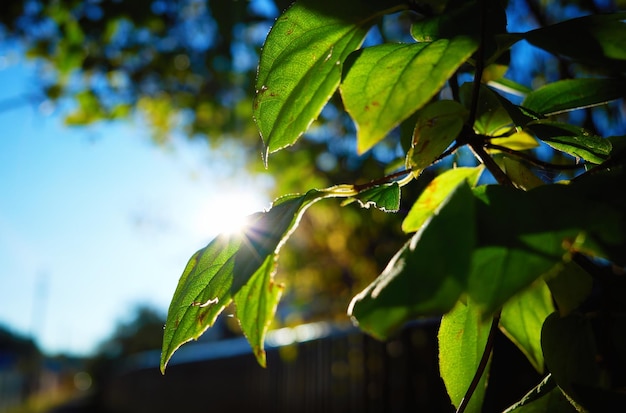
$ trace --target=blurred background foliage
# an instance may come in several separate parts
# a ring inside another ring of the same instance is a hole
[[[0,6],[0,42],[16,45],[38,64],[39,74],[36,99],[62,113],[68,126],[81,126],[96,122],[140,118],[150,127],[155,144],[167,146],[174,134],[181,133],[191,139],[206,139],[210,148],[232,145],[244,156],[246,169],[254,173],[270,173],[275,183],[271,197],[344,182],[361,183],[383,176],[403,164],[403,138],[413,131],[408,122],[364,156],[356,156],[354,124],[342,111],[341,99],[334,97],[298,145],[273,155],[265,172],[261,160],[262,144],[252,118],[252,104],[256,67],[263,41],[275,18],[292,2],[288,0],[86,0],[3,0]],[[281,253],[278,280],[286,282],[287,291],[279,309],[279,322],[290,324],[321,319],[344,318],[349,299],[377,276],[391,256],[406,241],[400,230],[401,220],[422,187],[436,174],[436,167],[424,173],[417,183],[403,189],[403,204],[398,215],[363,209],[354,204],[342,208],[333,201],[319,203],[308,211],[299,229]],[[582,15],[609,11],[626,7],[625,0],[576,0],[572,1],[510,0],[508,4],[509,31],[522,31]],[[514,63],[506,76],[533,89],[554,80],[588,74],[585,69],[521,43],[508,58]],[[624,100],[600,107],[568,114],[573,121],[605,136],[626,133]],[[411,21],[419,17],[419,12],[409,11],[385,17],[372,31],[365,44],[407,39]],[[443,164],[473,162],[462,151]],[[409,2],[417,11],[426,12],[420,1]],[[122,340],[106,346],[125,346]]]

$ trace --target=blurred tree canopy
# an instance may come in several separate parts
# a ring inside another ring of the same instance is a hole
[[[288,0],[87,0],[3,0],[0,6],[0,41],[6,45],[15,44],[39,64],[42,99],[60,106],[68,125],[85,125],[99,121],[123,119],[138,116],[146,120],[157,143],[165,143],[173,133],[182,131],[187,137],[207,139],[211,144],[232,142],[250,157],[249,170],[261,171],[261,141],[252,119],[252,108],[256,69],[263,40],[277,16],[292,3]],[[399,224],[407,210],[404,206],[397,215],[347,206],[340,213],[333,205],[316,205],[305,217],[300,229],[282,254],[279,276],[291,278],[284,305],[306,320],[345,313],[345,302],[375,277],[403,241]],[[355,155],[355,126],[342,112],[340,98],[334,97],[298,146],[298,151],[288,149],[274,155],[271,161],[277,195],[344,182],[360,183],[387,174],[386,166],[403,163],[402,140],[410,139],[411,130],[401,127],[373,149],[360,156]],[[509,0],[509,26],[525,30],[581,15],[614,10],[626,6],[624,0],[575,0],[571,1]],[[533,88],[556,78],[567,78],[587,69],[536,50],[526,44],[521,44],[501,62],[505,71],[508,59],[518,59],[533,69],[507,73],[512,80]],[[591,130],[601,129],[623,135],[626,131],[625,108],[622,100],[597,108],[572,113],[576,121]],[[365,43],[403,39],[398,27],[405,27],[435,3],[430,1],[409,1],[412,10],[387,16],[374,27]],[[403,191],[403,202],[410,206],[421,188],[416,186]],[[450,162],[465,164],[470,158],[461,151]],[[426,172],[420,179],[424,187],[434,174]],[[373,225],[358,225],[367,218]]]

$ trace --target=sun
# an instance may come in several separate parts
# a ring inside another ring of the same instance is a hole
[[[200,213],[198,229],[202,230],[206,234],[214,235],[225,234],[235,234],[240,232],[245,229],[250,215],[264,209],[264,203],[261,197],[251,191],[246,191],[238,190],[219,194],[211,199],[206,206]]]

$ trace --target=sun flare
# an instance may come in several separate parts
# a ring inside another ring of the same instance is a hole
[[[202,216],[200,220],[200,227],[204,232],[212,235],[225,234],[235,234],[243,230],[249,222],[248,217],[255,212],[261,211],[264,207],[260,197],[250,192],[237,191],[234,191],[219,195],[218,199],[211,201],[207,207],[202,212]]]

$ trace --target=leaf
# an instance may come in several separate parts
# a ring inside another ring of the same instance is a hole
[[[606,160],[611,151],[612,146],[610,141],[601,137],[591,134],[582,128],[573,125],[542,120],[527,124],[526,127],[540,139],[555,149],[565,152],[573,156],[579,157],[591,163],[599,164]]]
[[[555,54],[561,55],[585,64],[602,68],[622,70],[626,69],[626,48],[622,45],[626,44],[626,12],[617,12],[609,14],[598,14],[577,18],[528,32],[523,35],[525,39],[533,45]]]
[[[476,119],[473,128],[477,133],[489,136],[495,136],[505,128],[507,130],[511,129],[513,122],[508,113],[502,105],[495,92],[485,86],[481,85],[480,89],[476,114]],[[461,101],[464,105],[469,108],[472,102],[473,84],[468,82],[460,88]]]
[[[545,282],[539,281],[520,294],[514,297],[505,304],[501,314],[500,325],[503,332],[522,352],[539,373],[544,373],[544,360],[541,345],[541,331],[544,320],[554,311],[551,294]]]
[[[477,225],[479,242],[473,252],[468,280],[468,292],[475,304],[483,309],[485,318],[490,316],[515,295],[529,286],[537,279],[559,269],[563,265],[563,261],[569,259],[570,250],[577,247],[577,237],[587,225],[584,221],[585,207],[579,209],[571,206],[567,214],[561,207],[568,204],[569,198],[564,192],[572,196],[571,188],[559,188],[559,185],[544,185],[527,192],[503,186],[492,185],[477,188],[473,191],[481,201],[477,203]]]
[[[437,159],[450,145],[458,136],[463,129],[463,125],[467,118],[469,112],[460,104],[454,101],[446,100],[440,100],[427,105],[418,114],[418,119],[413,132],[412,144],[406,158],[406,163],[407,169],[411,169],[414,176],[419,176],[422,170],[434,163]]]
[[[591,294],[593,285],[593,280],[590,274],[589,274],[577,264],[573,262],[569,262],[556,274],[547,280],[547,284],[551,291],[555,302],[561,316],[566,316],[581,305]]]
[[[483,169],[482,167],[460,167],[443,172],[431,181],[413,205],[402,223],[402,230],[406,233],[418,231],[438,210],[443,202],[447,199],[452,191],[465,180],[472,186],[476,183]]]
[[[551,413],[555,412],[562,413],[577,413],[578,411],[568,400],[556,384],[551,375],[548,375],[534,388],[528,393],[518,402],[504,411],[504,413]]]
[[[516,159],[503,155],[501,163],[504,167],[503,170],[515,185],[517,187],[524,190],[529,190],[544,184],[542,180],[523,164]]]
[[[565,317],[561,317],[555,312],[546,319],[542,332],[542,345],[547,366],[558,385],[565,394],[576,401],[580,402],[580,395],[575,391],[576,386],[586,386],[595,387],[607,384],[601,366],[597,361],[600,356],[594,336],[593,327],[590,319],[580,314],[571,314]]]
[[[256,83],[256,94],[253,106],[253,115],[265,146],[264,156],[266,164],[268,154],[293,144],[305,131],[333,94],[340,82],[342,65],[347,56],[360,46],[369,29],[380,15],[404,8],[399,1],[379,3],[348,0],[339,2],[326,0],[303,0],[296,3],[278,18],[268,35],[261,54]]]
[[[381,140],[395,127],[417,110],[424,106],[441,88],[458,67],[466,61],[477,48],[477,42],[467,37],[457,37],[450,40],[444,39],[425,44],[384,44],[360,50],[354,54],[346,65],[340,90],[346,110],[357,125],[357,149],[359,153],[365,152]]]
[[[275,270],[275,254],[268,256],[263,264],[250,279],[234,296],[234,302],[236,306],[236,315],[240,323],[242,330],[251,346],[258,362],[262,367],[266,367],[266,356],[263,347],[265,336],[274,317],[275,311],[284,287],[273,282],[273,277]]]
[[[360,192],[355,198],[362,208],[368,208],[372,205],[385,212],[398,212],[400,205],[400,187],[397,182],[394,182],[376,186]]]
[[[548,116],[568,111],[595,106],[626,96],[626,81],[619,79],[571,79],[554,82],[540,88],[528,94],[521,105],[535,112]]]
[[[535,138],[524,131],[519,131],[521,132],[516,132],[509,136],[497,138],[490,139],[490,143],[501,146],[511,149],[519,151],[527,150],[535,148],[539,146],[539,144]]]
[[[472,247],[474,243],[474,220],[473,197],[468,186],[463,184],[458,186],[441,205],[436,213],[422,230],[414,235],[396,254],[378,278],[353,298],[348,309],[348,313],[361,329],[383,340],[408,321],[421,316],[444,314],[454,306],[464,288]]]
[[[438,335],[439,347],[439,361],[440,373],[449,396],[454,406],[458,407],[466,392],[474,376],[483,354],[489,333],[491,323],[482,320],[478,311],[473,306],[469,299],[466,303],[459,301],[451,311],[442,317]],[[487,373],[486,369],[465,411],[470,412],[481,412],[484,397],[486,389]]]
[[[242,320],[241,324],[245,335],[252,340],[251,344],[261,364],[264,364],[264,354],[261,345],[267,326],[268,320],[273,314],[280,291],[271,282],[274,256],[296,226],[302,213],[312,204],[320,199],[330,196],[327,192],[313,190],[303,195],[293,195],[280,198],[274,202],[270,210],[252,215],[249,224],[243,232],[234,236],[220,235],[191,257],[180,279],[169,308],[164,333],[160,366],[163,373],[171,356],[182,344],[199,337],[211,326],[222,311],[235,297],[241,307],[244,298],[251,294],[252,300],[249,304],[264,312],[253,319]],[[250,313],[249,307],[245,304],[241,310],[244,316],[248,317]],[[262,284],[268,288],[260,289]]]

